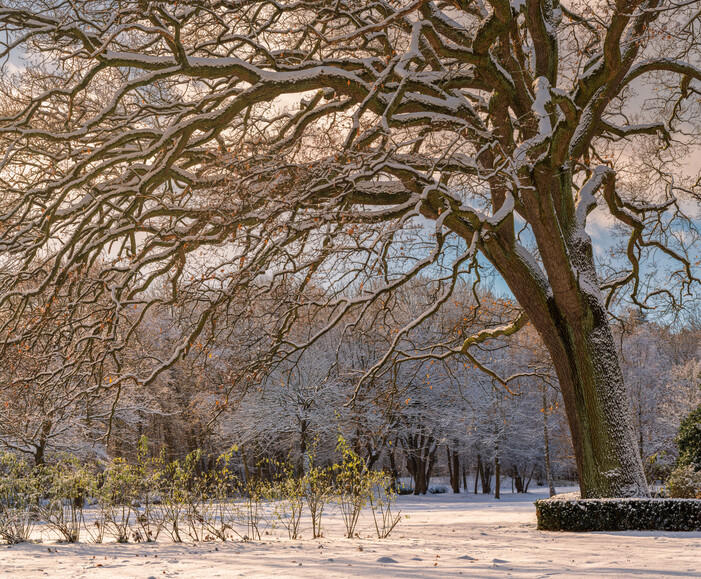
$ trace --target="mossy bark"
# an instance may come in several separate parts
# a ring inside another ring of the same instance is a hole
[[[542,261],[542,267],[528,260],[526,252],[509,235],[496,235],[485,243],[485,253],[501,274],[543,340],[551,356],[559,381],[571,432],[583,497],[648,497],[649,493],[638,449],[620,363],[599,286],[590,237],[574,220],[571,204],[561,200],[573,198],[571,193],[563,190],[572,186],[568,180],[545,175],[540,181],[539,192],[527,197],[525,206]],[[554,199],[560,200],[562,207],[555,206]]]

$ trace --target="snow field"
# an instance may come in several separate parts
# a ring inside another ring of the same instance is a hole
[[[0,547],[0,577],[105,578],[130,578],[147,579],[159,577],[207,578],[222,577],[284,577],[328,579],[350,577],[454,578],[459,577],[580,577],[603,578],[639,577],[658,578],[701,577],[701,533],[645,532],[606,533],[553,533],[536,531],[533,500],[545,497],[545,489],[538,488],[524,496],[503,492],[500,502],[489,496],[468,494],[452,495],[402,496],[397,500],[403,513],[409,515],[387,540],[375,539],[370,512],[365,513],[359,525],[360,538],[344,539],[340,514],[335,509],[323,518],[324,538],[312,540],[309,521],[305,521],[302,540],[288,540],[285,529],[277,528],[259,542],[153,543],[62,544],[49,540],[39,543]]]

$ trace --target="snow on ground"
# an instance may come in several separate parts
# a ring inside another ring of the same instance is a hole
[[[400,509],[410,517],[402,521],[391,537],[384,540],[374,539],[371,517],[360,520],[360,539],[342,539],[342,522],[337,512],[325,517],[323,524],[326,537],[311,541],[308,528],[300,541],[288,540],[285,529],[276,529],[261,542],[220,542],[175,544],[171,542],[119,544],[62,544],[47,540],[42,543],[0,546],[0,577],[103,578],[133,578],[146,579],[164,577],[206,578],[221,577],[287,577],[321,578],[364,577],[448,578],[465,577],[565,577],[608,578],[635,577],[658,578],[701,577],[701,533],[645,532],[606,533],[554,533],[537,531],[533,501],[545,496],[543,488],[525,495],[503,493],[500,502],[487,495],[453,494],[399,497]]]

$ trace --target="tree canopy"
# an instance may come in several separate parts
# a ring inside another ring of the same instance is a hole
[[[90,379],[94,393],[132,379],[146,384],[199,342],[240,331],[250,318],[265,319],[267,331],[243,337],[255,353],[238,377],[253,381],[276,360],[294,356],[336,326],[351,328],[365,316],[390,309],[401,287],[421,273],[431,279],[432,298],[422,314],[395,330],[386,352],[365,374],[365,382],[399,359],[469,355],[476,344],[518,331],[529,319],[545,342],[562,385],[584,496],[647,494],[606,309],[623,296],[642,309],[664,304],[676,311],[698,283],[698,234],[680,199],[699,196],[695,176],[683,175],[683,155],[697,150],[700,83],[697,2],[634,0],[559,3],[555,0],[490,1],[212,0],[174,2],[11,0],[0,7],[4,69],[0,126],[2,207],[0,217],[0,329],[6,349],[42,343],[41,383]],[[499,274],[517,301],[511,319],[450,344],[426,344],[417,354],[402,350],[402,338],[447,302],[460,279],[479,280],[486,262]],[[149,311],[179,302],[190,306],[170,356],[136,367],[124,363],[125,349]],[[587,224],[596,207],[625,232],[624,261],[596,262]],[[672,283],[661,288],[649,275],[661,260]],[[504,385],[509,381],[484,365]]]

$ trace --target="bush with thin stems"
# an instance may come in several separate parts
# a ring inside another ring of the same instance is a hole
[[[282,474],[275,482],[273,489],[273,496],[275,500],[273,513],[279,523],[287,530],[289,539],[297,540],[300,536],[300,525],[302,516],[305,509],[305,478],[295,476],[293,467],[288,464],[275,463]]]
[[[376,473],[368,470],[364,461],[348,444],[343,436],[338,437],[337,451],[343,456],[340,464],[334,464],[332,468],[335,475],[336,493],[336,498],[346,531],[346,538],[353,538],[356,533],[356,528],[362,511],[368,502],[373,491],[376,477]]]
[[[83,510],[86,499],[94,492],[96,484],[95,476],[85,464],[80,464],[75,457],[65,456],[55,464],[42,465],[36,468],[33,474],[39,487],[40,497],[37,503],[37,513],[50,529],[57,533],[59,540],[72,543],[79,540],[81,530],[84,526]]]
[[[35,479],[32,475],[32,468],[27,460],[10,453],[2,453],[0,457],[0,538],[11,545],[28,541],[34,528],[36,520],[36,510],[38,498],[38,490]]]
[[[182,459],[167,463],[163,456],[149,458],[148,441],[143,437],[139,443],[136,461],[131,463],[119,458],[110,461],[99,476],[75,457],[63,456],[56,463],[32,468],[27,461],[11,453],[0,453],[0,538],[9,543],[28,541],[37,520],[41,521],[63,541],[77,542],[83,529],[93,542],[102,542],[109,534],[118,542],[155,540],[162,530],[175,542],[239,538],[243,540],[259,540],[267,526],[283,525],[290,539],[299,539],[303,512],[308,509],[312,524],[312,538],[322,537],[322,517],[330,501],[337,503],[344,523],[346,537],[357,536],[356,529],[363,509],[369,502],[378,537],[383,538],[389,535],[401,518],[393,509],[395,496],[391,489],[389,476],[380,471],[370,471],[343,438],[339,438],[338,450],[343,458],[340,463],[324,468],[313,464],[313,454],[309,454],[306,472],[301,476],[295,476],[293,466],[275,463],[279,476],[272,481],[249,481],[244,485],[231,467],[232,452],[219,457],[216,468],[208,472],[198,472],[202,457],[199,450]],[[92,524],[86,524],[83,508],[90,498],[99,504],[99,513]]]
[[[378,539],[382,539],[387,538],[402,519],[401,511],[395,509],[397,495],[391,482],[391,477],[385,473],[381,473],[382,476],[378,477],[374,482],[374,488],[370,495],[370,505],[376,532]]]

